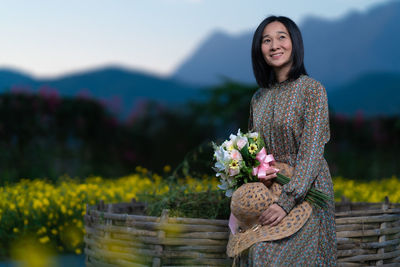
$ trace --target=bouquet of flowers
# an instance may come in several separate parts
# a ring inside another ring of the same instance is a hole
[[[253,182],[259,182],[259,177],[265,176],[265,170],[269,168],[274,159],[272,155],[267,155],[265,148],[265,144],[262,137],[256,132],[250,132],[243,134],[239,129],[236,135],[231,134],[229,140],[225,140],[219,147],[213,142],[215,164],[213,168],[216,172],[216,176],[220,178],[221,184],[217,186],[225,192],[226,197],[231,197],[234,190],[246,183]],[[317,189],[311,189],[304,199],[320,207],[325,207],[327,201],[331,198]],[[291,179],[277,172],[276,180],[279,184],[283,185],[289,182]]]

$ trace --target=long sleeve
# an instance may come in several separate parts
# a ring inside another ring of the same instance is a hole
[[[253,113],[252,102],[251,100],[250,107],[249,115],[248,124],[248,129],[249,133],[251,131],[253,131]]]
[[[261,89],[258,89],[254,94],[251,99],[250,104],[249,112],[248,127],[248,131],[255,131],[254,119],[253,115],[254,115],[253,109],[254,109],[253,107],[257,99],[260,97]]]
[[[289,183],[283,186],[281,195],[276,203],[284,209],[287,213],[295,206],[296,202],[302,201],[311,187],[319,173],[321,167],[321,163],[323,159],[324,147],[330,138],[329,125],[329,119],[327,97],[325,88],[318,83],[316,87],[307,88],[305,92],[305,102],[304,125],[299,148],[296,158],[296,163],[294,173]]]

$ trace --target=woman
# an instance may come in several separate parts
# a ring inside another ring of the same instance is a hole
[[[285,163],[295,168],[291,181],[282,188],[282,192],[278,200],[262,213],[259,219],[261,225],[277,225],[297,204],[302,202],[309,189],[313,187],[333,197],[333,187],[328,165],[323,156],[324,152],[324,146],[330,138],[327,98],[325,88],[317,81],[307,76],[303,61],[304,57],[303,43],[300,31],[295,23],[288,18],[272,16],[265,19],[259,26],[254,35],[252,47],[252,61],[254,74],[257,82],[261,88],[252,97],[249,124],[249,130],[257,131],[263,136],[268,153],[273,155],[276,161]],[[240,259],[240,265],[245,266],[336,266],[336,240],[334,214],[334,203],[332,202],[325,210],[313,207],[312,215],[301,229],[294,234],[281,240],[262,242],[253,245]],[[271,168],[263,182],[268,184],[276,175],[277,169]]]

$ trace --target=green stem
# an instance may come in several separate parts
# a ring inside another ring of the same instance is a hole
[[[305,200],[309,201],[310,203],[322,208],[327,206],[327,202],[333,200],[328,195],[314,188],[311,188],[307,194],[305,198]],[[276,181],[282,185],[284,185],[290,182],[290,178],[287,177],[277,172],[277,176]]]

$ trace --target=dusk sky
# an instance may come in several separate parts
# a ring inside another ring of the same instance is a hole
[[[257,0],[246,1],[242,0],[82,0],[63,1],[59,0],[0,0],[0,33],[2,37],[0,44],[0,68],[14,68],[39,77],[52,77],[68,73],[112,64],[162,75],[169,75],[178,67],[180,63],[196,49],[198,45],[214,31],[219,30],[232,34],[239,34],[255,30],[258,24],[269,14],[290,16],[299,25],[308,15],[332,19],[337,19],[353,11],[364,12],[376,4],[389,2],[389,0],[332,0],[328,1],[314,0],[295,1],[283,0],[279,1]]]

